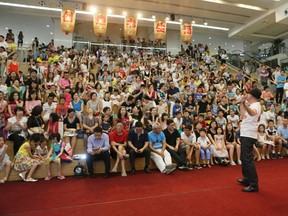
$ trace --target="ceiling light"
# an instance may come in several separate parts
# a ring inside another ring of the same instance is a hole
[[[220,30],[225,31],[229,31],[229,28],[226,28],[214,26],[203,25],[197,24],[193,24],[194,27],[204,28],[211,29]]]
[[[121,18],[126,18],[124,17],[126,16],[122,15],[108,14],[107,15],[108,17]]]
[[[168,21],[171,19],[168,17],[166,17],[165,20]]]
[[[193,24],[195,24],[196,22],[193,18],[191,22]]]
[[[182,24],[183,20],[182,18],[178,20],[180,21],[178,22],[181,22]]]
[[[127,16],[127,12],[125,10],[123,13],[124,16]]]
[[[141,18],[142,16],[141,12],[140,14],[139,12],[137,15],[137,18]]]
[[[112,14],[112,10],[111,9],[107,9],[107,14]]]
[[[209,37],[209,40],[211,40],[211,37]]]
[[[207,26],[208,24],[207,20],[205,19],[203,22],[203,24]]]
[[[166,20],[166,23],[172,24],[181,25],[181,22],[173,21]]]
[[[155,20],[156,19],[148,18],[143,18],[139,17],[141,18],[137,18],[138,20],[147,21],[154,22]]]
[[[91,6],[89,9],[89,11],[93,12],[91,13],[96,13],[97,9],[95,6]]]
[[[51,35],[53,35],[53,32],[50,32]]]
[[[48,29],[50,26],[50,25],[46,25]]]
[[[7,30],[10,28],[6,27],[4,28]]]
[[[10,3],[4,2],[0,2],[0,6],[4,6],[15,7],[21,8],[36,9],[41,10],[56,11],[60,11],[61,13],[61,9],[59,8],[55,8],[40,6],[27,5],[23,4]]]
[[[225,1],[219,0],[201,0],[204,1],[213,3],[224,4],[225,4]]]
[[[152,15],[152,19],[156,19],[156,16],[154,15]]]
[[[263,11],[264,9],[259,7],[245,4],[234,4],[238,7],[239,7],[247,9],[255,10],[259,11]]]

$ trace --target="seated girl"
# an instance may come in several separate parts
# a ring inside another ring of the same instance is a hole
[[[62,180],[66,177],[61,174],[61,161],[60,157],[63,153],[64,151],[65,143],[61,141],[61,138],[59,133],[54,133],[56,134],[52,134],[52,144],[49,152],[47,156],[47,169],[48,173],[46,178],[44,179],[47,181],[49,181],[52,177],[51,172],[51,168],[50,163],[53,162],[57,164],[58,166],[58,179]]]
[[[35,182],[39,181],[37,179],[33,179],[32,176],[34,172],[39,164],[39,160],[38,162],[39,157],[37,155],[33,155],[32,152],[39,143],[41,138],[41,134],[40,134],[35,133],[30,136],[29,141],[25,142],[20,148],[17,153],[15,157],[14,164],[14,169],[19,172],[19,176],[23,181],[28,182]]]
[[[225,145],[224,137],[223,133],[223,129],[222,127],[218,127],[216,131],[218,132],[216,133],[218,134],[214,135],[214,141],[215,145],[214,156],[215,157],[217,162],[221,165],[228,165],[229,161],[226,159],[230,156],[228,156],[228,152]]]

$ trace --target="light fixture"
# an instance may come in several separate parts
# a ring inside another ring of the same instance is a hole
[[[211,37],[209,37],[209,40],[211,40]]]
[[[238,7],[248,9],[260,11],[263,11],[264,9],[259,7],[245,4],[234,4]]]
[[[79,10],[80,8],[80,7],[77,3],[74,7],[75,10]]]
[[[97,9],[95,6],[90,6],[89,11],[93,12],[91,13],[96,13]]]
[[[173,21],[166,20],[166,23],[171,24],[181,25],[181,22]]]
[[[111,9],[107,9],[107,14],[112,14],[112,10]]]
[[[4,28],[7,30],[10,28],[6,27]]]
[[[45,6],[47,4],[43,1],[40,1],[38,4],[41,6]]]
[[[154,22],[155,20],[156,19],[148,18],[143,18],[139,17],[141,18],[137,18],[138,20],[147,21]]]
[[[193,24],[197,23],[196,22],[193,17],[191,23]]]
[[[182,23],[183,21],[182,17],[180,20],[179,18],[179,22]]]
[[[46,25],[48,29],[50,26],[50,25]]]
[[[166,17],[165,20],[168,21],[171,19],[168,17]]]
[[[127,16],[127,12],[125,10],[123,13],[123,16],[127,17],[125,16]]]
[[[156,16],[154,15],[152,15],[152,19],[156,19]]]
[[[107,14],[108,17],[121,18],[125,18],[125,16],[123,15],[109,14]]]
[[[202,0],[202,1],[214,3],[227,5],[237,7],[253,10],[262,11],[266,10],[266,9],[259,7],[251,5],[239,3],[233,3],[229,1],[219,0]],[[273,0],[276,1],[280,1],[278,0]]]
[[[208,24],[207,19],[204,19],[203,23],[206,27]]]
[[[50,32],[51,35],[53,35],[53,32]]]
[[[193,24],[194,27],[204,28],[211,29],[220,30],[225,31],[229,31],[229,28],[220,27],[214,26],[203,25],[197,24]]]
[[[141,18],[142,16],[141,12],[140,14],[139,12],[137,15],[137,18]]]

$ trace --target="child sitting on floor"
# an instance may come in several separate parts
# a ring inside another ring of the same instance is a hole
[[[6,152],[8,147],[5,143],[3,137],[0,137],[0,172],[4,167],[5,165],[6,167],[6,172],[4,177],[1,181],[0,179],[0,183],[5,183],[7,181],[12,165],[11,161],[10,161],[9,157]]]

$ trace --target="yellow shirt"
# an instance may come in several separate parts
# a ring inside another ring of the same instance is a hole
[[[40,62],[38,63],[42,62],[42,59],[38,57],[36,60],[36,62]]]
[[[58,56],[54,56],[53,58],[51,57],[48,58],[48,62],[51,63],[58,62],[58,58],[59,60]]]
[[[7,51],[10,53],[17,49],[17,45],[13,43],[9,44],[7,44],[8,46]]]
[[[30,144],[28,143],[30,142],[27,142],[23,143],[19,149],[17,154],[19,154],[20,153],[24,155],[29,156],[29,154],[26,148],[24,147]]]

